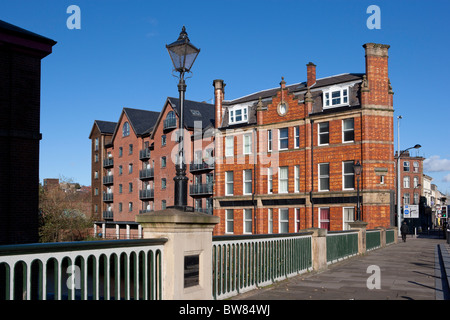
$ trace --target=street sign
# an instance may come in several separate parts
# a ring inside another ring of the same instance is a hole
[[[404,218],[410,218],[410,210],[409,205],[404,205],[404,211],[403,209]]]
[[[410,207],[410,218],[419,218],[419,206],[417,205],[412,205],[408,206]]]

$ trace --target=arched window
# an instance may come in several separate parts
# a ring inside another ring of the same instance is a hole
[[[170,113],[169,111],[166,117],[167,120],[171,119],[175,119],[175,115],[174,111],[170,111]]]
[[[123,126],[123,137],[129,136],[130,132],[130,127],[128,122],[125,122]]]

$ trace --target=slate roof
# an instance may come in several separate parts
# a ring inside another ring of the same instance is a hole
[[[202,121],[202,129],[205,129],[211,126],[214,126],[215,116],[215,108],[214,104],[204,102],[200,102],[188,100],[184,100],[184,123],[185,127],[189,128],[193,128],[196,121]],[[180,98],[169,97],[168,100],[174,109],[178,116],[179,114]]]
[[[99,131],[103,134],[113,134],[115,130],[117,124],[116,122],[112,122],[99,120],[95,120],[95,123],[99,129]]]
[[[361,80],[364,73],[347,73],[319,79],[318,78],[314,85],[310,87],[312,89],[329,86],[335,84],[353,81]],[[246,102],[257,101],[261,97],[262,99],[269,98],[275,96],[280,87],[264,90],[246,96],[232,100],[224,100],[222,105],[233,105]],[[302,82],[297,84],[287,85],[286,87],[290,93],[304,91],[307,89],[306,82]]]
[[[124,108],[123,110],[127,116],[131,125],[138,136],[150,132],[153,128],[159,116],[159,112],[145,110],[129,108]]]

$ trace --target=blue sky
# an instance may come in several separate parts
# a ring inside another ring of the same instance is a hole
[[[175,41],[184,24],[191,40],[201,51],[193,68],[193,76],[187,82],[186,99],[213,102],[213,79],[223,79],[226,85],[225,99],[232,99],[265,89],[278,86],[282,76],[288,84],[306,81],[306,64],[311,61],[317,64],[317,78],[344,73],[365,71],[363,44],[369,42],[390,44],[389,73],[394,92],[395,147],[397,151],[397,116],[401,114],[400,133],[400,149],[405,149],[418,143],[423,145],[417,154],[426,158],[426,172],[442,192],[450,192],[449,101],[450,50],[448,17],[450,10],[450,0],[415,1],[391,0],[387,1],[345,0],[257,0],[190,1],[108,0],[18,0],[12,1],[0,0],[0,19],[58,41],[51,54],[42,61],[41,124],[40,179],[64,176],[85,185],[90,185],[90,142],[88,138],[94,120],[117,121],[123,107],[160,111],[167,96],[178,96],[176,79],[171,75],[172,65],[164,45]],[[66,22],[70,15],[66,12],[69,5],[77,5],[81,10],[81,29],[68,30]],[[371,14],[366,12],[370,4],[380,7],[381,29],[369,29],[366,23]]]

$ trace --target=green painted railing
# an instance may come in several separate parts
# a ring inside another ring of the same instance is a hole
[[[367,230],[366,233],[366,251],[368,251],[376,249],[381,247],[381,231],[379,230]]]
[[[336,232],[329,232],[326,237],[327,255],[327,263],[330,264],[355,255],[358,253],[358,235],[357,231],[340,231]]]
[[[167,239],[140,239],[138,240],[123,240],[33,244],[0,246],[0,300],[140,300],[161,299],[162,285],[161,268],[163,247]]]
[[[395,230],[393,229],[387,229],[386,232],[386,245],[391,244],[395,242]]]
[[[312,245],[311,232],[305,233],[268,235],[232,236],[219,236],[213,237],[212,265],[213,271],[212,285],[214,299],[222,299],[233,296],[258,287],[268,285],[276,281],[308,271],[312,268]]]

